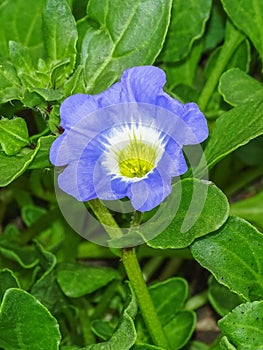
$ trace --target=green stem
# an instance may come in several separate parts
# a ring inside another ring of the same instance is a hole
[[[143,278],[139,264],[136,256],[135,249],[131,248],[132,249],[122,249],[122,261],[131,284],[133,290],[137,298],[138,304],[145,323],[155,345],[156,345],[165,349],[169,349],[169,345],[160,322],[155,310],[153,303],[145,282]]]
[[[89,200],[88,204],[90,208],[91,208],[93,212],[99,220],[108,234],[109,234],[110,238],[114,239],[121,238],[122,236],[122,232],[120,228],[115,220],[112,216],[110,212],[103,204],[99,199],[94,199],[90,201]]]
[[[236,49],[244,39],[244,35],[240,32],[228,21],[227,26],[228,35],[226,36],[226,40],[221,48],[219,56],[213,69],[207,80],[205,85],[199,97],[198,103],[199,107],[204,112],[206,108],[213,93],[224,70]]]
[[[138,304],[145,323],[155,345],[156,345],[165,349],[169,349],[169,345],[156,312],[150,295],[141,271],[134,248],[123,248],[121,255],[122,261],[128,277],[132,288],[137,299]],[[99,199],[95,199],[89,202],[89,205],[93,212],[100,221],[111,238],[118,238],[122,237],[122,231],[108,210]],[[135,212],[132,224],[132,226],[138,226],[140,219],[140,212]]]

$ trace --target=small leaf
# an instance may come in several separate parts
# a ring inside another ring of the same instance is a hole
[[[263,4],[261,0],[254,0],[253,2],[246,0],[222,0],[224,8],[229,16],[236,26],[244,32],[251,40],[255,47],[258,51],[263,60],[263,43],[261,39],[263,35],[263,24],[261,15],[263,11]]]
[[[223,319],[219,320],[219,326],[222,331],[233,345],[237,347],[238,350],[262,350],[263,328],[263,301],[256,301],[254,302],[242,304],[234,309],[231,313],[227,314]]]
[[[263,227],[263,191],[261,191],[252,197],[246,198],[242,200],[233,203],[230,208],[231,212],[232,216],[233,215],[239,216],[249,221],[262,227]]]
[[[46,209],[42,208],[43,207],[38,207],[34,205],[25,205],[27,206],[23,206],[21,212],[21,217],[23,221],[26,225],[28,227],[36,221],[45,213],[46,213]]]
[[[164,48],[160,56],[160,59],[165,62],[177,62],[187,55],[194,41],[202,36],[205,28],[205,24],[209,17],[212,1],[210,0],[201,0],[197,1],[193,0],[188,0],[187,5],[184,0],[178,0],[173,2],[173,5],[171,17],[171,22],[165,42]]]
[[[258,99],[262,98],[263,94],[263,85],[258,81],[238,68],[234,68],[225,72],[221,77],[219,85],[219,93],[223,96],[224,100],[233,106],[240,104],[245,103],[251,100]]]
[[[8,235],[3,235],[2,237],[1,235],[0,246],[0,254],[6,258],[12,261],[16,262],[25,269],[30,269],[34,267],[38,264],[38,260],[35,253],[35,249],[34,248],[30,246],[26,246],[22,247],[16,242],[10,241],[10,239]]]
[[[34,158],[40,146],[40,142],[38,140],[37,146],[33,149],[28,148],[24,148],[17,154],[13,156],[8,156],[3,153],[5,152],[0,152],[0,187],[6,186],[17,178],[23,173],[24,173],[27,168]]]
[[[123,313],[122,317],[118,326],[109,341],[97,344],[92,345],[84,349],[86,350],[119,350],[130,349],[135,342],[137,336],[136,331],[133,320],[135,317],[137,311],[137,307],[135,298],[132,294],[130,297],[129,303]]]
[[[27,48],[20,43],[14,41],[10,41],[9,43],[9,47],[10,57],[13,64],[16,69],[18,76],[21,77],[23,73],[27,73],[32,78],[34,75],[34,67],[31,59],[30,52]]]
[[[33,160],[30,164],[28,168],[31,169],[38,169],[49,168],[51,165],[49,158],[49,152],[51,145],[54,141],[56,137],[52,135],[47,135],[49,136],[44,136],[39,138],[38,143],[39,143],[39,147],[37,152]]]
[[[218,314],[222,316],[226,315],[229,312],[234,308],[243,302],[243,299],[238,295],[230,291],[228,288],[221,284],[219,284],[213,276],[210,276],[209,281],[209,290],[208,294],[209,300],[212,305]]]
[[[79,264],[62,264],[59,269],[57,277],[59,285],[65,294],[69,297],[75,298],[91,293],[96,290],[107,285],[111,281],[115,279],[119,279],[120,277],[117,271],[113,269],[104,267],[95,267],[87,266]]]
[[[145,344],[138,344],[134,345],[131,349],[132,350],[164,350],[164,349],[153,345]]]
[[[66,0],[48,0],[43,13],[44,44],[53,70],[53,77],[56,87],[64,83],[66,77],[72,73],[75,64],[76,54],[76,49],[77,33],[76,24],[70,8]]]
[[[188,287],[187,283],[184,279],[180,278],[171,278],[163,282],[160,282],[150,286],[149,291],[151,296],[157,313],[160,320],[162,324],[168,323],[183,306],[186,299],[188,295]]]
[[[9,57],[9,40],[19,42],[25,46],[30,50],[30,54],[35,64],[39,58],[44,56],[44,52],[42,30],[42,18],[43,6],[46,0],[26,0],[28,1],[20,0],[7,0],[1,2],[0,11],[1,34],[0,47],[1,56]]]
[[[219,282],[227,287],[232,291],[238,294],[248,301],[263,298],[263,256],[262,251],[263,239],[263,235],[254,227],[243,219],[236,217],[230,217],[223,227],[216,232],[194,242],[191,248],[192,253],[195,259],[204,267],[210,271]]]
[[[0,103],[4,103],[13,100],[19,100],[22,93],[21,90],[21,83],[18,77],[17,78],[17,73],[11,62],[10,63],[7,59],[1,58],[0,59]]]
[[[27,126],[25,120],[22,118],[16,118],[9,120],[8,118],[0,119],[0,143],[6,155],[14,155],[18,153],[22,148],[29,144],[29,138]]]
[[[82,51],[82,63],[85,68],[85,79],[87,92],[92,93],[97,93],[104,90],[117,80],[126,68],[134,66],[152,64],[160,51],[166,34],[169,22],[172,0],[149,0],[125,1],[91,0],[88,2],[87,13],[88,19],[86,25],[86,33],[83,40]]]
[[[218,229],[226,220],[228,216],[229,208],[227,199],[223,193],[212,183],[208,182],[206,183],[196,179],[185,179],[173,185],[173,195],[180,203],[176,213],[176,208],[173,209],[171,221],[167,221],[170,219],[168,216],[169,211],[167,211],[167,216],[162,218],[158,218],[158,220],[165,220],[170,223],[164,231],[155,238],[147,242],[148,245],[154,248],[159,248],[163,249],[172,248],[181,248],[189,246],[195,239]],[[149,231],[151,228],[151,224],[149,221]],[[160,205],[166,205],[164,203]]]
[[[201,42],[192,47],[192,49],[188,56],[184,59],[180,61],[173,64],[164,64],[162,68],[165,70],[167,77],[167,84],[170,89],[174,89],[175,86],[181,84],[192,86],[194,85],[194,79],[200,58],[202,53],[203,47],[203,43]],[[175,89],[175,93],[177,93],[177,89]]]
[[[186,345],[186,346],[184,350],[207,350],[211,349],[212,350],[212,348],[209,348],[211,347],[201,342],[197,341],[192,341],[190,342]],[[213,346],[213,350],[215,350],[214,348]]]
[[[175,349],[180,349],[187,344],[193,333],[195,328],[196,318],[195,313],[191,311],[180,311],[169,323],[164,326],[164,331],[167,337],[169,343],[172,349],[177,350]]]
[[[236,347],[235,347],[231,344],[230,343],[227,338],[227,337],[223,336],[219,343],[219,347],[215,347],[217,348],[215,350],[219,349],[220,350],[236,350]]]
[[[35,87],[30,89],[30,90],[36,92],[47,101],[54,101],[63,99],[64,95],[63,91],[59,89],[52,89],[40,88]]]
[[[225,32],[225,24],[226,16],[222,8],[222,7],[221,3],[216,1],[217,2],[213,2],[212,6],[211,15],[208,22],[206,26],[206,30],[204,38],[204,49],[205,51],[210,50],[214,48],[223,41]]]
[[[17,279],[11,270],[7,269],[4,269],[0,270],[0,304],[7,289],[12,288],[19,288],[19,283]]]
[[[225,113],[217,119],[215,126],[204,152],[209,169],[211,168],[223,158],[227,155],[235,150],[239,147],[247,143],[251,140],[263,134],[263,120],[262,116],[263,112],[263,98],[247,102],[236,107]]]
[[[63,89],[66,96],[69,96],[78,93],[85,93],[85,89],[84,76],[83,77],[84,71],[84,67],[80,65],[79,65],[74,72],[70,77],[65,83],[63,86]]]
[[[55,350],[59,349],[60,335],[58,324],[56,320],[42,304],[40,304],[38,300],[28,293],[20,289],[13,288],[6,291],[4,296],[0,311],[0,346],[9,350],[15,350],[19,349],[24,350],[35,350],[44,349]]]

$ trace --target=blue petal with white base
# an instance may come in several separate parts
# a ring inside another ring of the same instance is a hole
[[[64,168],[58,179],[59,187],[64,191],[80,201],[86,201],[96,198],[107,200],[113,200],[128,197],[136,210],[143,211],[148,211],[159,205],[170,193],[172,177],[181,175],[188,169],[182,151],[182,146],[190,144],[198,144],[207,138],[208,134],[206,119],[195,103],[182,104],[163,91],[166,79],[165,74],[161,69],[151,66],[129,68],[123,73],[121,80],[105,91],[97,95],[77,94],[69,97],[62,103],[60,111],[61,119],[61,127],[65,130],[54,142],[50,151],[50,159],[53,164]]]

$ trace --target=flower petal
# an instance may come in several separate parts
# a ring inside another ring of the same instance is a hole
[[[194,103],[188,103],[184,105],[184,110],[183,117],[182,117],[188,128],[186,131],[185,136],[184,134],[185,139],[183,145],[190,144],[197,144],[203,142],[208,136],[208,128],[206,119],[201,111],[200,111],[198,106]]]
[[[58,186],[65,192],[80,201],[85,201],[90,200],[97,197],[93,184],[92,180],[93,166],[89,166],[88,164],[81,164],[81,161],[76,161],[74,162],[70,162],[69,164],[58,177]],[[83,168],[85,168],[85,175],[83,169]],[[80,167],[80,173],[78,172]]]
[[[171,178],[164,175],[165,174],[161,175],[156,169],[151,173],[149,174],[147,178],[137,182],[132,183],[127,194],[131,201],[133,207],[137,210],[142,212],[151,210],[158,205],[170,194],[172,189],[171,184]]]
[[[99,108],[98,104],[96,100],[93,96],[85,94],[75,94],[65,99],[61,105],[60,110],[61,123],[59,124],[64,128],[69,128],[73,126],[79,122],[83,117],[87,117],[90,114],[95,111]]]
[[[171,137],[165,148],[165,152],[159,162],[157,166],[158,171],[162,174],[166,174],[171,177],[178,176],[183,174],[187,171],[188,167],[186,163],[182,149]]]
[[[164,72],[160,69],[156,67],[152,66],[143,66],[141,67],[135,67],[125,70],[121,78],[122,90],[123,88],[122,102],[137,102],[150,103],[154,104],[158,95],[163,93],[162,89],[166,82],[166,77]]]

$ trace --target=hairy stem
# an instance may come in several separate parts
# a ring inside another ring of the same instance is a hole
[[[121,254],[122,261],[139,306],[143,318],[154,344],[165,349],[169,349],[169,345],[165,335],[161,324],[156,312],[150,295],[141,271],[139,263],[136,255],[135,248],[123,248]],[[100,221],[111,238],[120,238],[122,235],[122,231],[108,210],[98,198],[89,202],[89,205],[93,212]],[[140,221],[140,212],[135,212],[132,223],[131,224],[133,227],[138,225]]]
[[[145,282],[143,278],[141,270],[136,256],[135,249],[131,248],[132,249],[122,249],[122,261],[131,284],[133,290],[136,296],[141,313],[143,317],[145,323],[155,345],[159,346],[165,349],[169,349],[169,345],[160,322],[155,310],[152,300]]]

